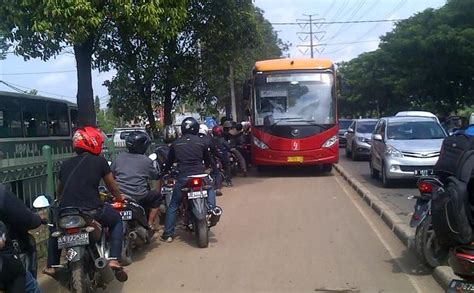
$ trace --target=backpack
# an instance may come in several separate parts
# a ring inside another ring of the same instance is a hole
[[[461,156],[464,161],[458,162],[457,169],[452,176],[447,177],[444,181],[444,186],[439,188],[433,192],[432,203],[432,226],[440,246],[445,248],[452,247],[457,245],[470,243],[474,240],[473,221],[472,211],[474,210],[470,200],[469,185],[474,167],[474,150],[464,152]]]
[[[462,131],[455,135],[445,138],[442,145],[439,158],[434,168],[435,174],[444,179],[450,176],[454,176],[460,165],[467,160],[468,152],[474,149],[474,137],[467,134]]]

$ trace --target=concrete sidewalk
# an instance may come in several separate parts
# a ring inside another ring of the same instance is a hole
[[[405,220],[403,220],[381,200],[346,170],[340,164],[336,164],[335,168],[349,184],[359,195],[381,218],[400,240],[409,248],[411,248],[414,240],[415,229],[408,226]],[[448,287],[449,283],[452,279],[460,279],[453,274],[452,269],[448,266],[441,266],[434,269],[432,274],[435,280],[445,289]]]

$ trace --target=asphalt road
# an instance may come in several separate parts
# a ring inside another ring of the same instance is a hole
[[[408,198],[418,193],[416,186],[416,180],[397,180],[390,189],[382,187],[381,179],[375,179],[371,178],[368,159],[369,158],[353,161],[345,156],[345,149],[340,147],[340,159],[339,164],[347,171],[358,180],[375,195],[382,199],[390,208],[402,218],[406,220],[408,225],[409,220],[414,209],[415,200]]]
[[[174,243],[163,243],[156,240],[148,249],[136,253],[134,263],[127,268],[129,279],[124,285],[114,281],[105,292],[442,292],[428,270],[418,264],[417,260],[384,224],[352,190],[334,170],[331,176],[324,176],[312,170],[299,168],[234,179],[235,187],[224,189],[224,196],[218,198],[218,203],[224,210],[221,221],[211,232],[210,246],[205,249],[195,248],[193,237],[184,231],[179,231]],[[58,292],[59,288],[55,281],[46,277],[41,277],[40,282],[44,292]]]

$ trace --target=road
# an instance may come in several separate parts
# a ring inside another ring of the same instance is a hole
[[[368,159],[362,159],[357,161],[353,161],[345,156],[345,152],[344,148],[340,148],[340,160],[339,164],[374,194],[384,201],[394,212],[398,214],[400,218],[405,220],[408,225],[412,213],[413,213],[415,201],[414,199],[409,199],[409,197],[418,193],[416,186],[416,180],[404,180],[396,181],[393,188],[386,188],[382,187],[381,180],[371,178]]]
[[[312,170],[298,168],[293,170],[273,171],[261,175],[253,174],[246,178],[235,178],[235,187],[224,189],[225,195],[217,200],[224,210],[221,222],[212,229],[210,245],[207,249],[195,248],[192,236],[181,230],[173,243],[163,243],[156,240],[146,251],[136,252],[134,263],[128,267],[129,281],[123,284],[114,281],[105,292],[442,292],[426,268],[419,265],[416,259],[385,225],[349,187],[335,171],[330,176],[324,176]],[[53,280],[42,277],[40,282],[44,292],[56,292],[60,289]]]

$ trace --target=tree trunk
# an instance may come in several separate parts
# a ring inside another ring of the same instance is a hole
[[[89,37],[84,43],[80,44],[74,45],[74,49],[77,68],[77,83],[78,87],[77,92],[78,118],[78,127],[91,126],[96,126],[96,114],[94,104],[92,82],[92,77],[91,73],[92,69],[92,58],[94,39],[93,37]]]
[[[154,137],[157,131],[155,118],[153,109],[152,107],[151,86],[148,86],[147,88],[143,90],[141,95],[142,97],[143,107],[144,105],[146,116],[147,114],[148,121],[150,124],[151,129]]]
[[[230,93],[231,105],[232,119],[235,121],[237,121],[236,99],[235,96],[235,89],[234,72],[232,64],[230,64],[229,67],[229,73]]]
[[[173,124],[173,120],[172,115],[171,113],[173,104],[172,99],[172,91],[170,87],[166,86],[165,85],[164,96],[164,125],[171,125]]]

